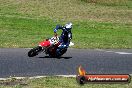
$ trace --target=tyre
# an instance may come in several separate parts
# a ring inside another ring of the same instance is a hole
[[[53,46],[50,46],[49,49],[49,56],[52,57],[56,57],[56,52],[57,46],[56,48],[53,44]]]
[[[29,57],[33,57],[37,55],[38,55],[39,52],[42,51],[42,47],[38,46],[34,48],[29,51],[28,54]]]
[[[86,82],[86,80],[84,76],[78,76],[76,79],[78,84],[79,83],[81,85],[85,84]]]
[[[61,55],[59,56],[62,56],[65,52],[66,54],[67,49],[68,48],[65,48],[61,50]]]
[[[52,57],[56,58],[57,57],[61,57],[65,52],[66,54],[67,48],[61,49],[61,54],[57,54],[56,50],[57,50],[58,47],[53,45],[54,46],[50,46],[48,50],[49,50],[49,56]]]

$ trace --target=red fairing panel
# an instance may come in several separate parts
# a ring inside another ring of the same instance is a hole
[[[44,42],[40,42],[39,45],[39,46],[46,47],[50,46],[50,41],[42,41]]]

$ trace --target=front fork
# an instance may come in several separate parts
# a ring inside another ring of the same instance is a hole
[[[49,47],[42,47],[42,49],[45,54],[49,54]]]
[[[41,45],[37,46],[39,47],[39,52],[37,53],[45,52],[45,47],[42,47]]]

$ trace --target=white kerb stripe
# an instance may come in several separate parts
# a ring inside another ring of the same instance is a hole
[[[132,53],[122,52],[116,52],[114,53],[121,54],[132,54]]]

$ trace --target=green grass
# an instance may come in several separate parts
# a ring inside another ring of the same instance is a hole
[[[69,21],[73,22],[73,39],[72,41],[76,44],[72,47],[77,48],[132,48],[132,6],[132,1],[130,0],[109,0],[107,2],[103,0],[98,0],[100,1],[95,0],[93,0],[98,2],[92,4],[92,0],[90,0],[87,2],[83,2],[83,0],[63,0],[59,1],[55,0],[46,0],[48,1],[40,0],[8,0],[0,0],[0,47],[6,48],[10,48],[14,47],[15,48],[32,47],[36,46],[39,42],[48,37],[51,37],[53,34],[53,28],[54,30],[56,24],[64,24]],[[112,4],[114,3],[118,3],[118,1],[122,4]]]
[[[75,44],[74,48],[132,48],[132,35],[131,24],[115,23],[96,22],[90,22],[92,21],[86,22],[82,21],[84,22],[74,22],[73,30],[73,41]],[[53,35],[53,28],[55,27],[56,23],[47,19],[31,19],[15,17],[8,17],[2,16],[4,17],[1,17],[2,22],[0,25],[1,27],[0,32],[0,36],[1,40],[0,43],[0,47],[22,47],[20,48],[27,47],[33,47],[37,45],[38,43],[44,39]]]
[[[34,79],[27,79],[10,81],[8,80],[9,81],[4,81],[3,84],[0,85],[0,88],[131,88],[132,86],[132,82],[128,84],[90,84],[80,85],[76,82],[76,78],[72,78],[71,76],[71,78],[59,77],[51,77],[53,76],[49,77]],[[0,83],[2,82],[1,80]]]
[[[129,4],[127,3],[131,0],[80,0],[88,3],[92,3],[99,4],[109,6],[125,6]]]

